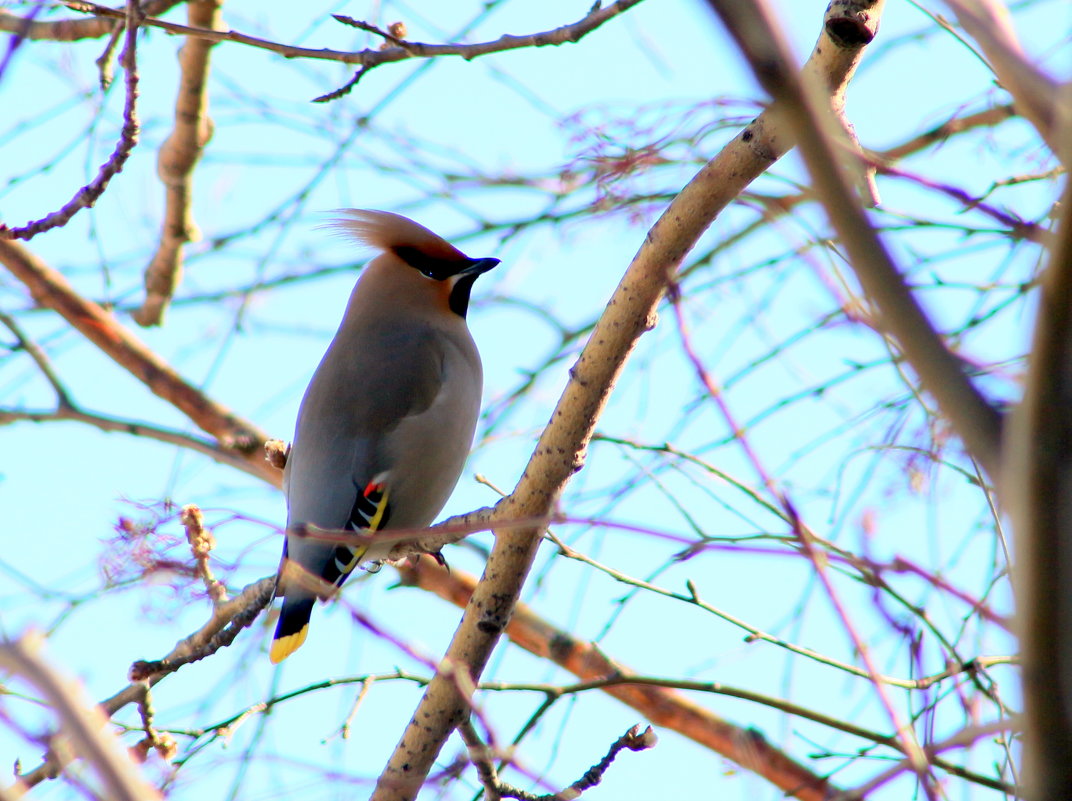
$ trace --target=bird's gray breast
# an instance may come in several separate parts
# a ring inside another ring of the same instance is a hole
[[[359,490],[381,473],[388,472],[392,529],[428,525],[440,511],[457,482],[470,447],[479,410],[482,376],[477,351],[465,325],[444,332],[430,325],[401,325],[386,319],[380,323],[368,322],[357,332],[348,332],[345,322],[320,363],[302,402],[285,480],[290,525],[306,523],[341,529],[347,522]]]

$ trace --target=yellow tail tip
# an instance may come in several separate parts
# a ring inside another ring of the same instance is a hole
[[[307,623],[301,630],[294,634],[289,635],[273,640],[272,644],[270,648],[269,656],[271,663],[278,664],[299,648],[305,642],[308,632],[309,627]]]

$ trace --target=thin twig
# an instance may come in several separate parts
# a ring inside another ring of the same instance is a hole
[[[155,18],[145,18],[143,25],[157,27],[172,33],[199,38],[214,42],[233,42],[271,51],[289,58],[303,58],[333,61],[373,68],[381,64],[415,58],[430,58],[444,56],[458,56],[468,60],[481,56],[510,50],[534,47],[554,46],[576,42],[609,20],[636,5],[643,0],[618,0],[605,6],[598,5],[576,22],[545,31],[522,35],[505,35],[495,40],[469,44],[461,43],[435,44],[407,41],[405,47],[393,47],[387,50],[369,49],[358,51],[340,51],[323,48],[305,48],[269,41],[230,30],[211,30],[178,24]],[[116,17],[120,14],[109,7],[79,0],[65,0],[65,5],[72,9],[105,17]]]
[[[1017,730],[1019,726],[1018,721],[1006,719],[976,726],[971,726],[940,742],[927,745],[923,748],[928,757],[956,748],[968,747],[981,738],[990,736],[994,734]],[[899,775],[914,768],[912,759],[905,759],[864,784],[854,789],[837,794],[831,797],[830,801],[862,801],[872,792]]]
[[[1068,142],[1072,116],[1067,99],[1067,90],[1028,59],[1016,35],[1008,9],[999,0],[946,0],[964,29],[979,45],[1003,87],[1013,98],[1020,113],[1030,122],[1058,160],[1067,165],[1072,157]]]
[[[625,682],[619,685],[611,682],[602,691],[641,713],[653,725],[673,730],[764,778],[789,795],[803,801],[825,801],[837,788],[826,778],[813,773],[778,749],[755,731],[729,722],[668,687],[635,685]],[[550,660],[585,681],[604,681],[613,677],[637,675],[626,666],[610,658],[592,643],[577,639],[538,616],[524,604],[518,604],[507,627],[507,635],[513,643],[540,658]],[[398,567],[404,583],[434,593],[463,609],[471,606],[477,582],[475,578],[460,571],[447,572],[420,562],[414,565]]]
[[[40,346],[25,334],[13,316],[0,312],[0,320],[12,333],[16,338],[21,349],[29,355],[52,388],[56,396],[59,411],[70,410],[74,408],[69,392],[56,373],[49,358]],[[0,410],[0,425],[4,422],[4,413]]]
[[[141,13],[137,0],[127,0],[124,22],[126,28],[125,47],[119,62],[124,66],[126,91],[122,117],[123,123],[119,140],[111,155],[99,169],[96,177],[90,183],[83,187],[60,209],[41,219],[13,229],[0,222],[0,239],[17,239],[28,240],[40,233],[65,225],[81,210],[93,206],[103,193],[113,177],[121,171],[138,140],[140,128],[137,116],[138,76],[136,56],[137,34]]]
[[[200,629],[182,640],[162,659],[151,661],[139,660],[131,666],[128,686],[97,705],[104,714],[110,717],[129,704],[143,702],[146,690],[184,665],[206,657],[229,645],[243,628],[247,627],[273,598],[275,586],[274,574],[248,585],[232,600],[214,605],[211,617]],[[21,783],[30,787],[57,775],[58,765],[51,755],[46,762],[30,772],[19,777]]]
[[[685,355],[733,434],[735,440],[767,490],[782,509],[800,546],[812,563],[816,574],[840,621],[866,668],[866,672],[902,744],[902,750],[912,758],[924,789],[931,801],[936,801],[927,772],[927,762],[911,726],[902,719],[890,696],[865,642],[853,623],[846,606],[830,578],[825,555],[816,546],[786,491],[776,483],[752,445],[745,431],[736,421],[717,382],[711,377],[693,346],[687,329],[679,293],[675,290],[671,295],[671,302]]]

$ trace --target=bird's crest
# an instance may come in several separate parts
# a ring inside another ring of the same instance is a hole
[[[332,220],[327,226],[365,246],[379,250],[396,253],[417,250],[423,255],[432,259],[447,261],[468,261],[467,256],[435,233],[404,216],[389,212],[374,210],[347,209],[340,212],[345,216]]]

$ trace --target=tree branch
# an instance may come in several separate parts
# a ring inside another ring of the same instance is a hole
[[[180,377],[163,359],[150,350],[108,312],[95,303],[80,296],[63,276],[51,268],[20,244],[9,240],[0,240],[0,262],[25,285],[37,303],[58,313],[85,337],[157,395],[184,413],[205,432],[215,437],[220,448],[245,461],[251,470],[276,486],[281,482],[279,472],[264,461],[262,448],[267,436],[250,423],[240,418],[228,409],[206,397],[200,390]]]
[[[964,29],[981,47],[1001,85],[1013,98],[1018,111],[1032,124],[1057,158],[1064,164],[1068,164],[1072,155],[1068,142],[1072,124],[1072,116],[1067,103],[1059,102],[1063,94],[1067,99],[1067,86],[1062,93],[1061,85],[1028,60],[1017,37],[1007,8],[997,0],[946,0]]]
[[[933,395],[967,448],[993,480],[999,473],[1002,416],[970,381],[960,360],[949,351],[914,297],[855,196],[840,161],[839,134],[826,104],[809,81],[807,68],[801,73],[793,66],[791,51],[765,5],[758,0],[748,3],[708,0],[734,37],[764,89],[772,96],[796,135],[815,190],[848,254],[850,263],[867,297],[875,303],[881,316],[880,324],[886,328],[917,374],[924,389]]]
[[[274,596],[275,580],[274,574],[248,585],[233,599],[214,603],[211,617],[202,627],[182,640],[162,659],[151,661],[139,660],[131,666],[129,686],[96,705],[109,718],[128,704],[144,702],[146,690],[184,665],[204,658],[229,645],[243,628],[249,626],[263,608],[269,604]],[[33,771],[17,777],[21,787],[31,787],[46,779],[56,777],[61,766],[51,752],[48,760]],[[148,798],[152,796],[134,796],[139,799]]]
[[[95,39],[111,34],[115,27],[114,19],[123,19],[126,13],[121,9],[108,9],[113,13],[107,17],[63,19],[45,22],[21,17],[0,9],[0,30],[30,40],[70,42],[86,39]],[[185,0],[148,0],[142,7],[142,12],[148,16],[155,16],[164,13]]]
[[[269,475],[259,464],[260,459],[252,459],[232,449],[222,446],[215,441],[176,430],[128,419],[97,414],[85,411],[75,406],[60,406],[53,411],[41,411],[0,408],[0,426],[22,421],[38,423],[51,422],[76,422],[85,424],[106,432],[122,433],[184,448],[207,456],[215,461],[262,479],[267,479]],[[278,485],[281,479],[277,476],[274,483]]]
[[[60,718],[60,734],[51,738],[48,766],[53,775],[65,764],[76,756],[82,757],[93,767],[107,791],[107,797],[119,801],[148,801],[161,798],[157,789],[140,775],[133,762],[114,736],[106,730],[106,717],[84,695],[81,686],[61,676],[39,653],[41,642],[33,636],[0,644],[0,667],[32,683]],[[21,776],[16,788],[28,786]]]
[[[1068,643],[1072,625],[1072,510],[1068,504],[1072,494],[1072,184],[1066,184],[1055,246],[1043,277],[1022,404],[1012,415],[1004,475],[1016,536],[1018,625],[1024,662],[1025,745],[1023,774],[1027,797],[1040,801],[1055,801],[1066,796],[1072,784],[1072,658]]]
[[[119,140],[106,162],[100,167],[96,176],[88,185],[84,186],[60,209],[41,219],[13,229],[0,222],[0,239],[19,239],[28,240],[40,233],[65,225],[82,209],[92,207],[104,192],[112,178],[122,170],[130,154],[138,141],[140,129],[136,110],[138,94],[138,77],[136,57],[137,35],[141,12],[136,0],[127,0],[127,10],[123,17],[126,28],[125,48],[120,60],[124,68],[126,91],[122,119],[123,123]]]
[[[792,146],[793,135],[772,109],[762,114],[691,180],[650,230],[570,373],[570,379],[514,492],[496,507],[498,513],[512,519],[550,515],[569,478],[582,467],[588,443],[616,380],[640,336],[655,325],[657,308],[678,266],[722,208]],[[443,661],[450,666],[467,666],[475,684],[510,618],[540,541],[542,529],[499,532],[482,579],[474,592]],[[469,699],[459,693],[457,683],[441,671],[428,687],[390,761],[380,777],[372,801],[401,801],[415,797],[449,734],[469,714]],[[810,60],[810,68],[823,77],[831,94],[837,94],[852,73],[869,38],[861,36],[832,38],[825,26]],[[863,29],[873,34],[879,16],[873,12]]]
[[[655,325],[656,310],[678,266],[722,208],[750,182],[790,148],[794,137],[769,111],[761,115],[693,178],[649,231],[571,372],[568,384],[514,492],[497,506],[497,512],[514,519],[550,514],[570,477],[583,466],[588,442],[616,380],[640,336]],[[499,532],[480,584],[476,588],[444,660],[448,665],[468,665],[475,683],[511,614],[536,552],[543,530]],[[439,673],[427,689],[414,716],[378,782],[372,801],[391,801],[414,798],[447,737],[468,712],[469,700],[458,693],[456,682]],[[854,70],[866,41],[831,38],[825,26],[809,63],[835,95]],[[877,24],[877,15],[873,15],[869,24]]]
[[[146,296],[142,306],[133,313],[133,319],[141,326],[161,325],[168,304],[181,280],[184,244],[200,237],[192,212],[193,170],[212,134],[212,122],[208,115],[208,83],[210,51],[214,43],[206,39],[189,38],[180,50],[179,59],[181,74],[175,107],[175,123],[172,132],[161,146],[158,156],[158,174],[165,187],[165,209],[160,242],[145,272]],[[187,3],[188,20],[192,27],[217,28],[222,24],[221,0],[199,0]]]
[[[633,673],[629,668],[613,660],[591,643],[579,640],[553,626],[522,603],[518,603],[505,631],[512,643],[541,658],[552,661],[584,681],[598,682],[604,692],[637,711],[654,725],[672,730],[721,755],[770,782],[788,794],[803,801],[823,801],[838,789],[826,779],[813,773],[772,745],[756,731],[735,725],[685,697],[681,692],[655,683],[629,683]],[[473,595],[478,586],[474,577],[458,571],[446,572],[426,563],[398,567],[403,583],[435,594],[462,608],[471,608]]]
[[[431,58],[441,56],[459,56],[467,60],[488,54],[532,47],[554,46],[576,42],[612,18],[638,4],[642,0],[618,0],[605,6],[597,5],[579,21],[546,31],[523,35],[505,35],[495,40],[470,44],[460,43],[434,44],[399,40],[402,44],[385,50],[371,49],[356,51],[305,48],[269,41],[230,30],[222,31],[182,25],[153,18],[144,19],[143,24],[150,27],[157,27],[172,33],[218,42],[229,41],[271,51],[288,58],[302,58],[333,61],[356,65],[369,69],[385,63],[402,61],[411,58]],[[81,0],[65,0],[65,4],[72,9],[101,16],[114,18],[122,15],[116,9]]]

